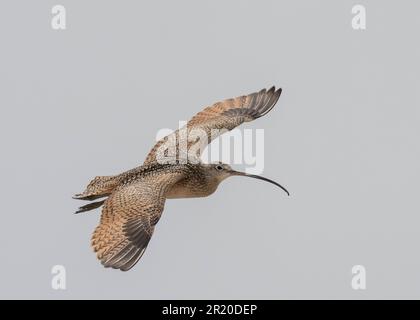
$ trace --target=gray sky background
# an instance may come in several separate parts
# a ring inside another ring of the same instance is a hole
[[[0,74],[1,208],[0,241],[1,247],[0,298],[42,298],[61,299],[84,298],[240,298],[272,299],[305,298],[420,298],[420,257],[418,253],[420,216],[418,191],[420,174],[419,47],[418,37],[420,5],[414,1],[173,1],[2,1],[0,5]],[[101,216],[98,210],[77,216],[72,214],[80,202],[70,199],[96,175],[114,174],[141,164],[153,144],[156,132],[162,128],[174,128],[207,105],[222,99],[249,93],[274,84],[283,88],[283,93],[275,109],[267,116],[245,126],[265,129],[265,175],[287,186],[293,196],[288,198],[272,185],[236,178],[225,181],[209,199],[169,200],[146,253],[134,269],[127,273],[102,268],[90,248],[91,234]],[[361,3],[367,8],[367,31],[356,31],[351,28],[351,7]],[[67,8],[67,31],[56,31],[51,28],[51,7],[58,3]],[[351,288],[351,267],[357,264],[365,265],[367,272],[367,290],[357,292]],[[67,271],[67,291],[56,291],[51,288],[51,266],[63,264]]]

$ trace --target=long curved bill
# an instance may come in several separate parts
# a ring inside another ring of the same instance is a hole
[[[232,171],[232,173],[233,175],[242,176],[253,178],[265,181],[273,184],[277,186],[287,193],[288,196],[290,196],[290,194],[287,189],[278,183],[270,179],[257,175],[249,174],[242,172],[236,171]]]

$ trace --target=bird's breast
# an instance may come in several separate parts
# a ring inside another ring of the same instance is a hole
[[[196,181],[198,180],[183,179],[175,184],[168,192],[166,197],[169,199],[182,198],[188,198],[205,197],[210,195],[215,192],[217,188],[217,184],[206,180]]]

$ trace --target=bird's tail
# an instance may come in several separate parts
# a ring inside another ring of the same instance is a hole
[[[86,205],[79,207],[77,211],[74,213],[77,214],[83,212],[89,211],[97,208],[101,206],[102,206],[106,199],[104,200],[102,200],[94,202],[89,203]]]
[[[114,189],[118,186],[120,181],[118,176],[97,176],[90,182],[83,193],[77,194],[73,197],[74,199],[87,200],[96,200],[94,199],[105,197],[110,195]]]

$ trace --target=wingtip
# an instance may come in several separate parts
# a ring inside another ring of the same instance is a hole
[[[268,92],[274,92],[276,89],[274,85],[270,87],[267,91]]]
[[[281,87],[277,88],[277,89],[276,91],[276,86],[274,85],[272,86],[268,89],[269,90],[264,89],[259,92],[263,92],[261,91],[266,90],[267,93],[272,92],[270,93],[278,94],[280,97],[281,92],[282,94],[282,89]]]

